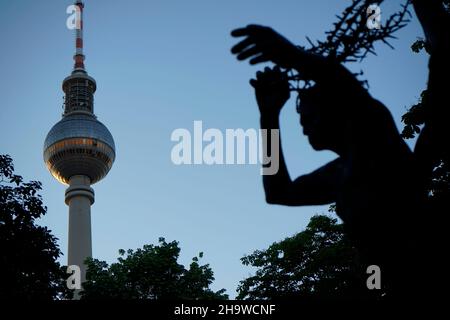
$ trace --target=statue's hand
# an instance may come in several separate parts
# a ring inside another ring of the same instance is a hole
[[[277,117],[284,105],[290,97],[289,83],[287,78],[287,74],[282,72],[278,67],[273,68],[273,69],[266,67],[264,72],[258,71],[256,74],[256,79],[251,79],[250,83],[255,89],[256,99],[262,116]]]
[[[232,48],[232,53],[237,55],[237,60],[244,60],[251,57],[250,64],[255,64],[263,62],[271,61],[282,67],[291,68],[292,66],[298,58],[299,52],[301,50],[284,37],[272,29],[273,28],[257,25],[249,25],[246,27],[233,30],[231,34],[234,37],[247,37]]]

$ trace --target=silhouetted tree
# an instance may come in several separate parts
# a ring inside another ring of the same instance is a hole
[[[402,117],[402,122],[404,123],[404,127],[402,132],[402,136],[406,139],[414,138],[418,134],[421,132],[421,126],[425,123],[427,114],[427,108],[429,108],[427,98],[427,91],[425,88],[420,95],[418,103],[410,107],[407,111]],[[411,46],[411,50],[416,53],[420,53],[423,49],[429,55],[432,51],[430,45],[424,37],[419,37]],[[450,13],[450,0],[441,0],[442,4],[447,13]]]
[[[342,224],[337,223],[336,219],[323,215],[313,216],[305,230],[282,241],[274,243],[266,250],[257,250],[250,255],[244,256],[241,260],[244,265],[249,265],[258,268],[255,275],[241,281],[238,288],[238,299],[265,299],[282,298],[298,296],[303,297],[312,296],[322,298],[326,297],[347,296],[345,297],[367,295],[369,291],[364,286],[366,281],[362,277],[362,270],[356,250],[346,236]]]
[[[418,102],[409,108],[406,113],[402,116],[402,121],[404,125],[401,136],[405,139],[412,139],[422,132],[422,128],[432,115],[430,114],[433,110],[430,100],[430,90],[424,89],[420,95]],[[430,200],[435,203],[447,203],[450,195],[450,165],[448,157],[442,156],[445,151],[440,156],[431,160],[434,166],[432,174],[426,177]],[[429,55],[433,53],[433,48],[427,39],[420,37],[410,46],[413,52],[418,53],[424,50]],[[443,8],[447,14],[447,20],[450,15],[450,0],[443,0],[435,2],[441,2]],[[444,37],[441,35],[428,35],[431,37]],[[440,146],[443,149],[449,149],[445,144]],[[445,131],[441,131],[439,135],[443,135]],[[449,137],[441,137],[444,141]],[[429,32],[437,30],[426,30]],[[444,103],[444,101],[440,101],[437,103]],[[439,31],[444,33],[444,30]]]
[[[423,49],[429,54],[429,74],[426,88],[422,93],[418,103],[411,107],[402,119],[405,125],[403,132],[404,138],[412,138],[417,134],[418,138],[414,148],[414,152],[423,180],[427,197],[427,205],[426,216],[423,222],[424,232],[422,236],[427,244],[425,256],[420,259],[427,262],[423,267],[422,276],[431,287],[427,292],[438,292],[447,272],[446,267],[440,262],[442,253],[447,249],[447,233],[445,220],[449,205],[450,193],[450,150],[449,146],[450,134],[448,123],[448,75],[450,71],[450,64],[448,58],[450,54],[450,0],[433,0],[427,1],[413,0],[414,8],[423,29],[425,37],[416,41],[412,46],[413,52],[418,52]]]
[[[119,250],[120,256],[117,263],[109,265],[105,262],[94,259],[88,259],[87,281],[83,285],[82,299],[174,299],[178,298],[187,299],[228,299],[224,289],[214,292],[209,287],[214,279],[212,270],[208,264],[204,265],[199,265],[199,258],[203,258],[203,253],[199,253],[199,257],[194,257],[188,269],[177,262],[180,251],[177,241],[166,242],[164,238],[159,238],[159,245],[144,245],[142,249],[132,250]]]
[[[38,193],[41,189],[41,183],[37,181],[24,182],[21,176],[14,174],[13,160],[7,155],[0,155],[0,273],[1,277],[0,288],[0,300],[9,299],[34,300],[46,300],[60,298],[63,294],[67,294],[65,284],[66,272],[56,260],[62,254],[57,244],[57,240],[46,227],[37,225],[36,220],[46,214],[46,208],[42,202],[42,198]]]

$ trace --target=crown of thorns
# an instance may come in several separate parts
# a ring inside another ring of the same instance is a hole
[[[412,0],[407,0],[400,6],[399,10],[380,22],[379,27],[373,28],[368,28],[368,21],[373,15],[377,6],[379,7],[383,1],[365,0],[352,0],[351,5],[346,8],[341,14],[337,16],[338,21],[333,24],[332,30],[325,32],[326,36],[326,40],[313,42],[310,38],[306,38],[311,47],[307,48],[298,46],[304,50],[315,53],[334,60],[340,63],[356,62],[360,62],[370,54],[376,55],[374,48],[374,44],[380,41],[393,49],[393,47],[389,42],[390,39],[397,39],[393,34],[405,26],[410,22],[411,14],[409,8]],[[291,90],[297,92],[300,99],[305,96],[311,93],[311,89],[315,87],[314,81],[305,78],[293,69],[285,69],[291,86]],[[367,80],[360,79],[364,72],[354,73],[354,75],[366,89],[368,85]]]

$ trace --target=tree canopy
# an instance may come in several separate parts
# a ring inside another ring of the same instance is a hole
[[[146,245],[136,250],[119,250],[118,262],[109,265],[104,261],[96,259],[88,259],[86,281],[83,285],[82,299],[212,299],[229,299],[224,289],[214,292],[209,287],[214,280],[213,272],[209,264],[201,265],[198,260],[203,257],[203,253],[199,253],[198,257],[194,257],[188,269],[178,263],[180,249],[177,241],[168,242],[163,238],[159,238],[159,245]]]
[[[46,227],[37,225],[36,221],[46,214],[46,208],[43,204],[41,195],[37,192],[41,191],[41,183],[37,181],[24,182],[22,176],[14,174],[13,160],[7,155],[0,155],[0,272],[2,279],[0,287],[0,300],[9,299],[34,300],[47,300],[59,298],[66,290],[65,284],[66,272],[56,260],[62,254],[57,244],[57,240]]]
[[[337,223],[337,219],[322,215],[313,216],[305,230],[293,236],[274,243],[267,250],[257,250],[241,259],[243,264],[258,268],[255,274],[241,281],[238,288],[238,299],[265,299],[299,297],[325,297],[346,296],[366,294],[365,281],[362,277],[363,273],[356,250],[352,245],[345,234],[343,224]]]

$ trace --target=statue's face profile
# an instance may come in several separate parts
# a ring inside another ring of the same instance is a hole
[[[322,106],[320,102],[312,99],[302,100],[297,110],[300,116],[300,123],[303,129],[303,133],[307,136],[312,147],[316,150],[335,150],[335,142],[337,137],[337,133],[335,129],[336,119],[328,119],[331,117],[325,112],[326,107]]]

